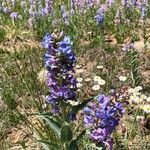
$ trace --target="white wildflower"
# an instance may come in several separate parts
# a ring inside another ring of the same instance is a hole
[[[135,91],[137,91],[138,92],[142,90],[142,87],[141,86],[137,86],[136,88],[135,86]]]
[[[86,78],[85,80],[86,82],[90,82],[91,80],[91,78]]]
[[[76,72],[79,73],[83,73],[84,71],[84,69],[77,69]]]
[[[98,79],[98,84],[101,85],[105,85],[106,81],[102,79],[100,79],[99,81]]]
[[[82,83],[77,83],[77,88],[79,88],[83,86]]]
[[[100,89],[100,85],[95,85],[91,88],[95,91],[96,91]]]
[[[143,94],[141,94],[140,97],[141,99],[146,100],[147,98],[147,96]]]
[[[97,69],[103,69],[103,66],[97,66]]]
[[[99,76],[94,76],[94,81],[97,81],[101,79],[101,77]]]
[[[147,97],[146,100],[148,102],[150,102],[150,97]]]
[[[131,88],[129,88],[128,91],[129,94],[133,94],[135,91],[135,89]]]
[[[77,78],[78,83],[79,82],[82,82],[83,80],[83,78]]]
[[[79,69],[81,68],[81,65],[76,65],[76,68]]]
[[[150,105],[144,105],[143,107],[143,111],[147,113],[150,113]]]
[[[125,76],[119,76],[119,80],[123,82],[125,82],[127,79],[127,77]]]
[[[130,96],[130,101],[138,104],[142,102],[144,100],[139,97],[140,96],[133,95]]]
[[[45,83],[47,78],[47,75],[48,71],[44,69],[43,69],[38,73],[37,78],[41,83]]]
[[[71,105],[73,106],[77,106],[79,103],[75,101],[70,100],[66,101]]]

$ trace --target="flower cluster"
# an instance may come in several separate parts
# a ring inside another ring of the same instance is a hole
[[[61,14],[65,25],[69,25],[69,14],[66,10],[66,7],[67,6],[63,5],[61,7]]]
[[[112,7],[115,2],[115,0],[106,0],[105,3],[106,4],[102,4],[97,12],[96,16],[94,17],[98,25],[103,25],[105,16],[105,13]]]
[[[107,10],[107,5],[103,4],[105,5],[101,5],[100,9],[98,10],[96,16],[94,17],[98,25],[103,25],[104,21],[104,17],[105,13]]]
[[[71,8],[76,9],[77,8],[81,9],[89,7],[96,5],[96,6],[99,5],[100,1],[99,3],[99,0],[71,0]]]
[[[96,142],[97,142],[107,147],[109,147],[109,149],[112,149],[113,144],[113,140],[111,136],[117,125],[118,125],[121,118],[125,111],[123,107],[122,103],[118,102],[114,102],[114,104],[110,99],[110,98],[102,94],[97,97],[97,100],[98,101],[89,103],[88,107],[84,108],[84,122],[86,126],[86,127],[90,127],[90,138]]]
[[[144,19],[146,15],[148,8],[149,5],[147,0],[143,0],[143,2],[140,6],[142,7],[140,7],[141,13],[141,19]]]
[[[143,19],[144,18],[146,14],[147,8],[149,5],[148,4],[148,0],[142,0],[144,1],[136,0],[123,0],[121,1],[123,6],[125,7],[133,10],[134,9],[139,9],[141,12],[141,19]]]
[[[132,43],[125,43],[127,44],[123,44],[122,47],[122,51],[127,52],[125,51],[130,51],[134,49],[134,44]]]
[[[150,112],[150,97],[149,97],[144,94],[142,94],[141,90],[142,92],[142,87],[140,86],[138,86],[134,88],[129,88],[127,92],[128,92],[129,99],[129,103],[132,105],[136,105],[137,107],[142,109],[144,112],[149,114]]]
[[[105,4],[106,3],[109,7],[113,7],[112,6],[115,2],[115,0],[106,0]]]
[[[0,12],[8,14],[10,14],[10,17],[14,19],[20,18],[22,18],[17,16],[21,16],[22,13],[26,13],[24,14],[29,16],[26,17],[31,20],[32,18],[32,20],[39,16],[41,16],[39,17],[47,15],[51,12],[52,8],[52,0],[45,0],[43,4],[43,1],[41,0],[31,0],[27,1],[23,0],[19,2],[18,2],[14,0],[6,0],[1,3],[0,4]],[[22,11],[23,12],[19,12],[18,7],[19,5],[19,7]]]
[[[128,8],[133,8],[133,7],[137,8],[141,8],[143,4],[148,4],[148,1],[147,0],[143,0],[143,2],[139,0],[122,0],[121,2],[123,6],[127,7]]]
[[[76,84],[77,82],[73,75],[74,71],[73,69],[75,65],[76,61],[75,55],[73,51],[72,50],[72,42],[68,36],[63,36],[62,32],[58,35],[54,34],[46,34],[42,41],[42,44],[45,49],[46,47],[46,52],[44,58],[44,60],[45,66],[48,71],[47,80],[47,84],[49,88],[50,92],[50,94],[48,97],[48,101],[51,105],[54,113],[58,113],[59,112],[59,108],[58,105],[59,105],[61,101],[74,100],[76,99],[76,91],[75,93],[76,88]]]

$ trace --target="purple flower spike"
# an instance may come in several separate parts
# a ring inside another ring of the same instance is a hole
[[[84,108],[83,112],[84,114],[84,123],[86,127],[90,127],[91,128],[90,133],[90,138],[97,143],[97,142],[104,145],[106,147],[111,150],[112,150],[113,146],[113,141],[111,137],[112,134],[115,129],[118,125],[121,118],[125,112],[122,103],[118,102],[113,103],[108,96],[103,95],[105,94],[101,94],[97,96],[97,101],[93,102],[88,104],[88,107]]]
[[[58,113],[60,112],[59,107],[60,102],[62,101],[66,102],[68,100],[76,100],[76,84],[77,82],[73,75],[74,71],[74,68],[76,61],[75,55],[72,49],[72,44],[73,44],[69,36],[64,36],[61,34],[58,36],[54,34],[46,34],[42,41],[42,45],[46,50],[46,52],[44,56],[44,60],[45,66],[48,71],[47,78],[48,78],[47,82],[46,82],[48,86],[50,91],[50,96],[49,94],[47,101],[51,104],[53,109],[53,113]],[[71,114],[70,118],[71,120],[75,119],[75,114]]]

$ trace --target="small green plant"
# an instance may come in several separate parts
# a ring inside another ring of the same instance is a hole
[[[139,72],[138,71],[139,67],[138,54],[136,50],[132,49],[128,52],[129,65],[130,67],[130,72],[132,84],[133,87],[138,86],[140,82]]]

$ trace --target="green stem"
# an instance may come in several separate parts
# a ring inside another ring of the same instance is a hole
[[[62,117],[63,121],[66,121],[66,111],[64,106],[62,106]]]

